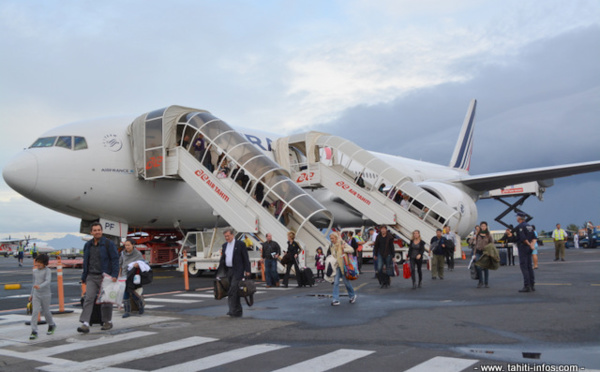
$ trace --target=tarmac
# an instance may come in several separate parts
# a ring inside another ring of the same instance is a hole
[[[358,296],[356,304],[350,304],[341,284],[342,304],[336,307],[330,306],[332,287],[330,283],[319,283],[311,288],[267,288],[259,281],[254,307],[244,306],[244,318],[236,319],[228,318],[226,300],[216,301],[212,293],[212,277],[190,278],[191,291],[184,291],[182,274],[171,268],[155,269],[155,281],[144,288],[147,306],[145,314],[122,319],[120,310],[115,308],[113,316],[114,329],[104,332],[96,324],[86,336],[76,333],[80,308],[76,306],[81,292],[78,282],[81,269],[64,269],[65,305],[74,313],[54,315],[58,328],[53,336],[45,335],[46,325],[39,326],[40,335],[37,340],[27,340],[31,329],[23,323],[31,318],[25,314],[24,306],[31,288],[31,261],[26,260],[26,267],[18,268],[15,258],[0,259],[0,284],[21,283],[22,289],[0,291],[0,371],[201,371],[271,371],[275,370],[340,371],[483,371],[490,367],[506,371],[529,367],[593,371],[600,370],[600,249],[567,249],[566,262],[553,262],[553,247],[542,247],[540,251],[540,263],[536,273],[536,293],[519,293],[523,280],[518,266],[504,266],[490,273],[490,288],[476,288],[476,282],[470,279],[466,260],[458,260],[454,270],[445,273],[444,280],[432,280],[430,272],[423,266],[423,287],[414,291],[410,280],[394,277],[390,289],[379,289],[371,264],[366,264],[359,279],[352,282]],[[57,310],[56,277],[53,273],[53,308]]]

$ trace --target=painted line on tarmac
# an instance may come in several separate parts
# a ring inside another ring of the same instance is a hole
[[[171,371],[186,372],[191,372],[200,371],[220,366],[254,356],[288,347],[287,345],[264,344],[259,344],[229,351],[194,360],[152,371],[153,372],[167,372]]]
[[[158,302],[175,303],[185,304],[198,303],[203,301],[201,300],[190,300],[178,299],[158,298],[145,298],[147,299],[143,299],[147,302]]]
[[[572,286],[572,283],[535,283],[535,286]]]
[[[314,358],[274,371],[272,372],[293,372],[303,370],[307,370],[313,372],[318,372],[327,371],[367,356],[375,352],[376,351],[362,350],[340,349],[333,352]]]
[[[463,370],[469,367],[478,362],[478,360],[470,359],[464,359],[445,357],[435,357],[422,363],[407,370],[404,372],[434,372],[438,371],[442,372],[458,372]]]

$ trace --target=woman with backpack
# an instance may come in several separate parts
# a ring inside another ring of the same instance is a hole
[[[480,259],[484,252],[484,247],[489,244],[494,242],[494,240],[488,229],[488,224],[483,220],[480,224],[480,229],[479,233],[475,237],[474,254],[475,252],[475,262]],[[481,288],[483,287],[488,288],[489,270],[488,268],[483,269],[477,265],[475,265],[478,274],[479,280],[477,288]]]
[[[350,282],[346,277],[345,272],[344,255],[351,254],[354,252],[351,246],[345,243],[337,232],[335,232],[330,235],[331,246],[329,252],[336,260],[337,266],[335,269],[335,276],[333,284],[333,300],[331,304],[332,306],[336,306],[340,305],[339,296],[339,279],[342,278],[346,287],[350,301],[349,299],[350,304],[355,303],[357,297]]]

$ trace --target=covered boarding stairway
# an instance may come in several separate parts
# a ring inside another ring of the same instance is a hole
[[[407,242],[411,239],[412,231],[419,229],[424,240],[428,243],[438,229],[448,224],[453,230],[458,225],[460,216],[458,212],[414,183],[409,176],[350,141],[337,136],[316,132],[307,132],[276,140],[273,145],[276,160],[286,169],[290,170],[293,178],[303,187],[325,187],[375,223],[388,225],[394,232]],[[393,200],[398,193],[408,196],[407,208],[402,207],[398,202]],[[357,185],[358,175],[363,175],[364,185]],[[386,184],[385,191],[378,190],[382,184]]]
[[[178,106],[172,106],[147,113],[135,119],[129,129],[138,177],[148,180],[164,178],[181,178],[229,224],[239,232],[252,233],[261,241],[265,241],[269,232],[285,251],[288,231],[295,231],[297,240],[306,253],[307,264],[312,266],[317,247],[327,248],[328,241],[319,228],[331,229],[332,219],[330,212],[291,180],[289,172],[283,169],[244,137],[224,122],[206,111]],[[193,146],[199,138],[203,142],[199,149]]]

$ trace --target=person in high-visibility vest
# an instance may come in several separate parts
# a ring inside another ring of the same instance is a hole
[[[32,258],[35,260],[38,254],[38,249],[36,243],[33,243],[32,252]]]
[[[20,267],[23,266],[24,251],[24,247],[21,242],[20,244],[19,242],[18,251],[18,262]]]
[[[557,224],[555,229],[552,234],[552,237],[554,241],[555,247],[555,261],[561,260],[561,261],[565,261],[564,257],[565,255],[565,245],[567,238],[566,232],[562,229],[560,224]]]

